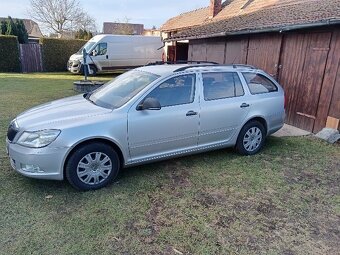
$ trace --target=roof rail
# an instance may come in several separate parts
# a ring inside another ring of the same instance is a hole
[[[200,64],[198,65],[190,65],[182,67],[179,68],[173,71],[174,72],[178,72],[183,71],[190,68],[201,67],[208,67],[215,66],[215,64]]]
[[[256,69],[257,68],[251,65],[239,64],[215,64],[212,66],[216,67],[232,67],[236,69],[237,68],[241,68],[243,67],[252,69]],[[203,64],[199,65],[191,65],[182,67],[175,70],[173,71],[176,72],[183,71],[190,68],[201,67],[205,67],[209,66],[209,67],[213,65],[212,64],[208,64],[202,65]]]
[[[192,61],[180,60],[178,61],[161,61],[151,62],[147,64],[146,65],[146,66],[159,65],[170,64],[168,65],[173,64],[198,64],[196,65],[203,64],[212,64],[216,65],[219,63],[207,61]]]
[[[243,64],[227,64],[223,66],[232,66],[234,68],[240,67],[244,67],[252,69],[256,69],[257,68],[251,65]]]

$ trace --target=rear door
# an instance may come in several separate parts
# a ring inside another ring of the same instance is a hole
[[[198,145],[211,145],[228,142],[240,127],[249,112],[249,106],[246,99],[244,90],[238,72],[207,72],[202,74],[202,78],[203,88],[202,95],[200,102],[201,109],[200,112],[200,131]]]
[[[160,84],[141,100],[150,97],[155,98],[161,103],[161,110],[137,110],[135,106],[131,108],[128,114],[128,138],[130,154],[132,161],[141,161],[151,157],[159,157],[166,154],[175,154],[186,149],[193,149],[197,147],[199,122],[199,109],[198,96],[196,92],[196,74],[188,74],[184,75],[178,75],[168,79]]]

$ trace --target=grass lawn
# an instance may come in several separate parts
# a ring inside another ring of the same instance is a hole
[[[123,171],[118,181],[106,188],[92,192],[77,192],[66,182],[34,180],[21,176],[12,170],[5,152],[6,130],[10,120],[23,110],[46,101],[76,94],[72,91],[72,81],[82,77],[68,74],[0,74],[0,242],[0,254],[275,254],[339,254],[340,248],[340,146],[327,144],[311,137],[299,138],[269,138],[264,150],[260,154],[249,157],[243,157],[228,149],[127,169]]]

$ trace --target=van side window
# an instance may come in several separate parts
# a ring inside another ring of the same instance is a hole
[[[189,74],[187,75],[182,75],[171,78],[167,80],[161,84],[150,93],[147,97],[152,97],[158,99],[162,107],[178,105],[191,103],[194,101],[195,91],[195,74]]]
[[[213,100],[227,98],[242,96],[244,95],[244,91],[239,77],[236,72],[216,72],[212,73],[202,73],[203,78],[204,96],[205,101]]]
[[[107,52],[107,43],[101,43],[97,44],[97,45],[94,50],[95,50],[97,56],[98,55],[105,55]]]
[[[276,85],[266,77],[260,74],[254,73],[248,73],[244,72],[243,75],[246,81],[248,86],[251,93],[252,94],[257,94],[273,92],[279,91]]]

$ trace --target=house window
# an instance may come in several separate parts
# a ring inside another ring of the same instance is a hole
[[[243,75],[248,85],[251,94],[257,94],[273,92],[279,91],[276,85],[274,83],[264,76],[260,74],[254,73],[243,73]]]
[[[158,99],[162,107],[178,105],[191,103],[194,101],[195,89],[195,74],[190,74],[188,75],[183,75],[174,77],[167,80],[161,84],[150,93],[147,97],[152,97]]]
[[[244,91],[239,77],[236,72],[216,72],[212,73],[202,73],[203,78],[204,98],[206,101],[227,98],[236,97],[244,95]]]

